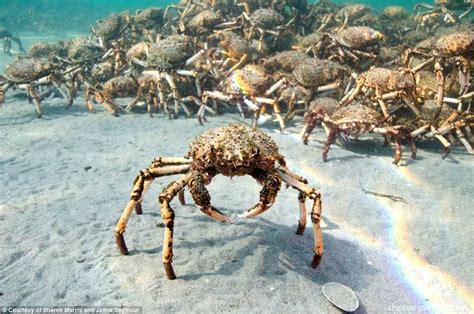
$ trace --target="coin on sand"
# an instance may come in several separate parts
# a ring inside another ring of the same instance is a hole
[[[322,289],[324,295],[333,305],[346,312],[352,312],[356,310],[359,306],[359,301],[357,297],[353,291],[348,287],[338,283],[334,282],[330,282],[325,284]]]

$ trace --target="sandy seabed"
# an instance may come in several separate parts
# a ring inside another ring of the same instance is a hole
[[[172,204],[177,215],[175,223],[174,264],[178,279],[170,282],[165,277],[161,261],[163,232],[157,199],[158,193],[176,177],[158,178],[146,195],[141,216],[132,215],[125,237],[132,255],[122,257],[115,246],[113,229],[127,201],[134,177],[156,156],[183,156],[193,138],[206,129],[241,120],[238,115],[231,114],[209,117],[209,122],[201,127],[195,119],[170,120],[160,113],[152,118],[137,109],[136,113],[114,118],[97,106],[97,114],[87,113],[82,97],[66,112],[62,98],[44,102],[44,118],[36,119],[33,106],[19,93],[8,92],[5,106],[0,111],[0,304],[17,306],[92,305],[142,306],[145,313],[162,312],[312,312],[339,313],[322,295],[321,288],[325,283],[335,281],[350,286],[361,300],[360,313],[440,311],[457,313],[474,311],[474,228],[473,193],[474,159],[459,145],[445,161],[440,158],[442,149],[438,143],[419,143],[418,160],[410,161],[407,146],[401,166],[392,165],[392,147],[382,147],[382,138],[365,138],[351,144],[333,145],[327,163],[322,163],[321,150],[325,136],[321,129],[314,134],[308,146],[303,146],[297,134],[301,128],[301,118],[291,122],[286,134],[277,133],[277,123],[268,122],[261,127],[279,144],[291,170],[306,177],[323,195],[323,227],[325,254],[318,270],[310,269],[313,241],[310,224],[302,237],[295,234],[298,217],[297,191],[282,189],[273,208],[256,218],[229,224],[217,223],[201,213],[186,194],[188,204],[182,207],[176,199]],[[217,176],[209,187],[214,206],[234,217],[257,202],[260,188],[250,177],[229,178]],[[363,190],[400,197],[400,202],[363,192]],[[0,67],[10,61],[2,56]]]

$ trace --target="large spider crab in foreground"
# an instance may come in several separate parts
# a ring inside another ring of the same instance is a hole
[[[187,185],[195,203],[203,213],[220,222],[230,222],[230,217],[219,211],[211,205],[211,198],[205,186],[218,174],[231,177],[249,175],[256,179],[263,187],[260,193],[260,202],[238,217],[247,218],[253,217],[264,212],[270,208],[274,202],[281,185],[282,181],[299,191],[300,219],[296,233],[300,235],[304,232],[306,221],[305,199],[309,197],[313,202],[311,214],[315,240],[315,254],[311,265],[314,269],[319,265],[323,252],[323,240],[320,227],[321,211],[321,197],[320,193],[308,185],[306,179],[290,172],[286,166],[284,156],[280,154],[277,146],[271,138],[261,131],[239,124],[231,124],[227,126],[211,129],[203,133],[191,142],[189,152],[185,158],[159,157],[154,159],[149,167],[141,171],[135,180],[129,201],[115,228],[115,234],[116,242],[122,254],[127,255],[128,251],[123,235],[130,216],[134,208],[137,214],[142,214],[141,204],[145,193],[154,179],[163,176],[182,174],[180,178],[167,186],[162,192],[159,197],[162,218],[165,225],[163,251],[163,262],[166,274],[169,279],[176,279],[172,265],[173,247],[174,212],[170,205],[173,198],[179,194],[180,201],[184,205],[184,189]]]

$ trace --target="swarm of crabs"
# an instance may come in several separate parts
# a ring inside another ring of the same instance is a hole
[[[474,94],[471,82],[474,53],[473,1],[460,0],[436,1],[432,4],[417,3],[412,13],[400,6],[389,6],[378,12],[363,4],[336,5],[327,0],[312,4],[306,1],[216,0],[195,1],[183,0],[166,8],[152,7],[133,13],[128,11],[113,14],[94,23],[89,36],[56,43],[34,43],[26,54],[19,37],[6,28],[0,28],[0,37],[4,44],[4,53],[18,55],[0,78],[0,104],[8,103],[7,91],[22,90],[34,105],[38,118],[43,115],[42,102],[56,95],[63,98],[68,109],[81,93],[90,112],[95,112],[95,104],[99,104],[114,116],[145,111],[151,116],[156,113],[163,113],[170,118],[195,116],[202,125],[210,116],[225,111],[236,111],[244,118],[252,117],[254,127],[267,119],[259,119],[264,115],[275,118],[281,131],[296,121],[294,117],[303,114],[305,123],[301,130],[303,143],[307,144],[315,127],[321,125],[327,133],[327,141],[323,148],[323,159],[327,160],[330,146],[339,135],[345,142],[355,139],[363,133],[376,133],[382,135],[386,144],[393,141],[395,148],[395,165],[402,159],[402,142],[410,144],[413,159],[416,154],[415,140],[435,138],[444,148],[442,157],[446,156],[458,141],[472,154],[473,136],[471,130],[473,123],[471,105]]]
[[[184,190],[187,186],[194,201],[203,213],[218,221],[229,222],[230,218],[212,206],[206,186],[215,175],[234,176],[250,175],[262,185],[259,203],[244,213],[241,217],[253,217],[267,210],[273,204],[282,183],[299,190],[300,218],[296,234],[302,234],[306,224],[305,198],[313,201],[311,213],[315,241],[312,267],[317,268],[323,253],[323,243],[319,224],[321,217],[321,196],[305,179],[288,170],[284,158],[271,138],[257,129],[262,116],[274,116],[282,133],[289,124],[296,125],[296,116],[303,116],[302,142],[308,144],[314,129],[320,124],[328,136],[322,150],[322,160],[327,161],[330,147],[338,136],[348,142],[367,132],[382,136],[385,144],[393,143],[395,151],[393,163],[398,164],[402,158],[402,145],[408,143],[412,158],[416,157],[416,140],[435,138],[442,144],[444,159],[458,141],[472,154],[474,118],[471,107],[474,96],[472,80],[474,61],[474,0],[435,0],[433,4],[417,3],[412,13],[400,6],[390,6],[378,12],[363,4],[336,5],[327,0],[309,4],[306,0],[182,0],[165,8],[152,7],[132,13],[127,11],[113,14],[92,26],[90,36],[74,38],[66,42],[32,44],[27,54],[23,47],[20,38],[8,29],[0,27],[0,36],[5,54],[18,56],[0,77],[0,105],[8,102],[7,91],[22,90],[34,105],[38,118],[43,115],[42,103],[48,98],[61,96],[69,109],[82,92],[88,112],[95,112],[95,104],[99,104],[114,116],[145,111],[150,115],[161,113],[170,118],[195,116],[202,125],[210,115],[225,111],[235,111],[244,118],[251,117],[253,128],[235,124],[206,131],[192,142],[185,158],[158,157],[136,177],[129,201],[115,229],[116,242],[122,254],[129,254],[123,234],[132,211],[141,214],[144,194],[156,177],[181,174],[180,178],[166,187],[159,197],[164,227],[163,262],[168,279],[176,278],[172,265],[174,216],[170,203],[176,195],[184,203]],[[129,99],[125,107],[119,98]]]

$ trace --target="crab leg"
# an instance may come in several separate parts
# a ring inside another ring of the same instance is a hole
[[[118,116],[118,112],[120,108],[115,102],[110,95],[103,95],[102,93],[96,92],[95,95],[97,101],[102,104],[103,107],[114,116]]]
[[[197,72],[192,70],[176,70],[176,73],[179,75],[186,76],[195,77],[197,76]]]
[[[284,120],[281,115],[281,111],[277,101],[274,101],[273,105],[273,109],[277,118],[278,121],[280,125],[280,131],[283,133],[286,127]]]
[[[248,55],[246,54],[241,57],[241,58],[235,65],[224,74],[224,76],[228,76],[234,71],[241,67],[247,60],[248,59]]]
[[[270,95],[282,87],[287,82],[286,78],[282,78],[274,84],[265,92],[265,96],[269,96]]]
[[[305,124],[300,134],[301,134],[302,140],[304,145],[307,145],[308,143],[308,139],[314,129],[316,125],[316,119],[310,119],[312,120],[306,123]]]
[[[464,58],[459,56],[458,60],[459,64],[458,69],[458,73],[460,86],[460,90],[459,94],[462,95],[466,94],[468,92],[470,85],[470,62]]]
[[[194,103],[199,107],[197,114],[198,122],[202,125],[204,120],[205,122],[206,120],[205,115],[205,111],[207,111],[214,115],[216,114],[216,111],[210,107],[203,103],[197,98],[193,96],[189,96]]]
[[[417,117],[420,117],[420,113],[418,109],[415,105],[413,100],[412,102],[407,96],[403,95],[402,94],[402,98],[404,102],[413,112]],[[414,97],[413,99],[415,99]]]
[[[465,125],[464,128],[463,128],[467,139],[469,143],[473,143],[474,145],[474,136],[471,129],[469,125]]]
[[[162,105],[165,112],[165,113],[169,115],[168,108],[163,90],[162,83],[162,78],[163,77],[159,76],[156,85],[158,92],[159,103]]]
[[[474,151],[471,145],[467,139],[466,138],[464,134],[461,129],[460,131],[457,127],[456,132],[457,137],[464,147],[465,147],[469,154],[474,154]]]
[[[163,248],[163,264],[165,269],[166,275],[170,280],[177,279],[172,266],[173,248],[172,250],[173,243],[174,221],[175,215],[173,210],[170,205],[172,200],[189,182],[192,176],[192,173],[187,173],[177,180],[173,182],[167,187],[165,188],[159,196],[159,201],[161,210],[161,214],[163,222],[165,226]]]
[[[201,50],[191,57],[186,61],[185,65],[188,66],[194,63],[200,58],[204,55],[205,52],[204,49],[201,49]]]
[[[11,51],[10,53],[11,46],[11,42],[10,38],[6,37],[5,39],[4,37],[4,53],[10,56],[11,56]]]
[[[418,65],[411,69],[410,70],[411,72],[415,74],[416,73],[423,69],[427,66],[431,64],[435,59],[436,58],[432,57],[430,58],[424,62]]]
[[[280,125],[280,131],[283,132],[286,127],[283,118],[282,118],[280,109],[276,100],[268,98],[258,97],[256,97],[255,100],[257,103],[261,103],[265,104],[272,105],[274,111],[278,121]],[[254,109],[244,98],[245,103],[253,110],[258,110],[261,108],[256,108]]]
[[[459,21],[460,20],[462,19],[470,13],[474,7],[474,5],[471,5],[466,11],[458,16]]]
[[[38,119],[42,117],[41,100],[40,97],[37,92],[35,87],[31,85],[27,85],[27,90],[30,95],[33,99],[34,104]]]
[[[443,159],[447,157],[451,149],[452,145],[443,135],[443,134],[447,133],[439,130],[440,129],[437,130],[434,126],[430,126],[431,130],[431,135],[438,139],[444,147],[444,152],[442,157]],[[426,135],[429,136],[430,134]]]
[[[438,91],[437,96],[436,111],[434,117],[438,118],[442,110],[443,105],[444,93],[445,81],[445,77],[443,71],[443,69],[439,61],[435,63],[435,71],[436,77],[438,84]]]
[[[177,165],[190,164],[191,160],[187,158],[183,157],[157,157],[153,159],[151,163],[153,168],[154,167],[162,166]]]
[[[324,250],[323,238],[320,225],[322,209],[321,202],[321,194],[304,182],[296,179],[294,175],[290,171],[283,169],[277,169],[277,174],[283,181],[299,191],[301,192],[298,197],[300,205],[300,215],[304,215],[304,217],[300,216],[299,225],[298,224],[297,234],[302,234],[304,230],[304,224],[306,221],[306,208],[304,202],[306,197],[308,197],[314,201],[311,212],[311,220],[313,225],[314,241],[315,239],[314,250],[314,256],[311,265],[312,268],[317,268],[321,260]]]
[[[317,93],[320,93],[328,91],[336,90],[340,87],[342,82],[338,81],[340,82],[337,82],[322,86],[319,86],[316,90]]]
[[[73,101],[72,96],[67,93],[62,89],[61,84],[62,86],[61,82],[56,81],[55,79],[51,78],[51,82],[55,88],[59,91],[63,98],[67,100],[66,110],[67,109],[73,104]]]
[[[141,204],[144,194],[155,178],[163,176],[185,173],[189,171],[190,165],[172,165],[170,166],[164,166],[150,167],[142,170],[136,178],[131,192],[130,199],[121,216],[115,228],[115,235],[116,243],[123,255],[128,255],[128,250],[123,236],[130,216],[134,207],[137,214],[142,214]]]
[[[355,88],[349,93],[344,96],[341,100],[340,102],[340,106],[345,106],[353,101],[354,99],[360,92],[363,84],[357,84]]]
[[[195,81],[196,93],[197,91],[197,96],[201,97],[202,95],[202,91],[201,82],[199,76],[196,76]]]
[[[146,103],[147,113],[151,116],[149,117],[153,117],[151,106],[154,101],[154,99],[153,95],[150,90],[150,92],[147,93],[146,98]]]
[[[325,162],[327,162],[327,156],[330,149],[330,146],[334,143],[336,136],[339,132],[336,126],[334,126],[328,125],[329,129],[329,133],[328,133],[326,141],[323,147],[322,155],[324,163]]]
[[[164,76],[172,91],[173,99],[175,107],[174,106],[175,113],[177,116],[179,112],[180,100],[180,96],[176,85],[173,77],[168,73],[164,73]]]
[[[8,83],[0,87],[0,106],[4,103],[5,99],[5,95],[6,93],[12,85],[13,84]]]
[[[95,113],[95,108],[94,110],[93,104],[92,97],[95,93],[91,88],[90,86],[86,86],[85,90],[84,91],[84,96],[86,104],[86,106],[89,112],[94,113]]]
[[[137,96],[129,103],[125,109],[126,112],[130,112],[135,106],[143,96],[144,92],[144,87],[142,86],[140,86],[139,90],[138,88]]]
[[[395,155],[394,159],[393,164],[397,165],[401,159],[402,155],[402,150],[401,141],[403,136],[408,139],[410,145],[411,153],[412,151],[411,158],[415,160],[416,156],[417,150],[411,134],[409,131],[399,126],[394,127],[378,128],[374,128],[370,131],[380,134],[385,136],[383,137],[389,136],[395,139]]]
[[[388,111],[387,107],[382,97],[382,95],[379,89],[377,89],[375,90],[376,94],[376,98],[378,102],[380,107],[381,107],[383,114],[385,118],[389,117],[390,115]]]

